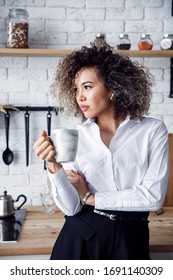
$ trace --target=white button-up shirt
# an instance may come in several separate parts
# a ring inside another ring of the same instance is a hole
[[[135,120],[131,120],[128,116],[120,125],[112,139],[108,148],[101,140],[99,128],[93,119],[89,119],[81,125],[76,125],[79,132],[79,140],[77,156],[74,163],[64,164],[62,168],[56,174],[52,174],[48,171],[49,178],[52,185],[52,193],[57,206],[67,215],[73,215],[80,211],[82,207],[80,201],[78,193],[68,179],[64,170],[69,169],[79,171],[83,173],[87,181],[89,190],[95,193],[95,208],[99,209],[127,211],[155,211],[161,208],[163,204],[167,188],[168,176],[168,133],[166,127],[162,121],[149,117],[145,117]]]

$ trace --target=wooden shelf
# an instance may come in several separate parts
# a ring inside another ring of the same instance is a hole
[[[5,48],[1,48],[0,51],[0,56],[36,56],[34,57],[39,56],[49,57],[58,56],[64,56],[72,52],[72,50],[63,50],[45,49],[15,49]]]
[[[121,50],[120,52],[120,50],[116,51],[118,50],[114,51],[114,52],[127,55],[133,57],[173,57],[173,50],[145,50],[146,51],[140,50],[130,50],[126,51]]]
[[[0,56],[33,56],[52,57],[57,57],[55,56],[61,57],[71,53],[73,51],[71,50],[44,49],[15,49],[5,48],[1,48],[0,51]],[[127,55],[133,57],[173,57],[173,50],[149,50],[145,51],[139,50],[127,50],[129,51],[121,50],[115,50],[114,52]]]

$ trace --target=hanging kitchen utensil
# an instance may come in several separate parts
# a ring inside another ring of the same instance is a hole
[[[49,137],[51,133],[51,117],[52,117],[50,108],[48,106],[47,120],[47,133]],[[44,169],[46,170],[47,169],[46,166],[46,161],[44,161]]]
[[[26,155],[26,166],[30,165],[29,164],[29,114],[28,109],[26,106],[26,111],[24,115],[25,119],[25,139]]]
[[[8,110],[5,114],[5,124],[6,140],[6,148],[2,155],[3,160],[6,165],[12,164],[10,163],[12,162],[14,157],[13,153],[9,148],[9,133],[10,119],[10,115]]]

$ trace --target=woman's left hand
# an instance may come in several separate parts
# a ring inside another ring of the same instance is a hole
[[[79,194],[80,198],[81,199],[82,199],[88,190],[88,186],[84,176],[81,172],[76,172],[72,170],[67,170],[65,171],[68,178],[72,185],[75,187]]]

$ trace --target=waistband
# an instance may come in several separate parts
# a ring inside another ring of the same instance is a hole
[[[99,215],[104,216],[112,220],[146,220],[146,221],[148,220],[149,212],[136,212],[119,211],[103,210],[94,209],[93,212]]]

